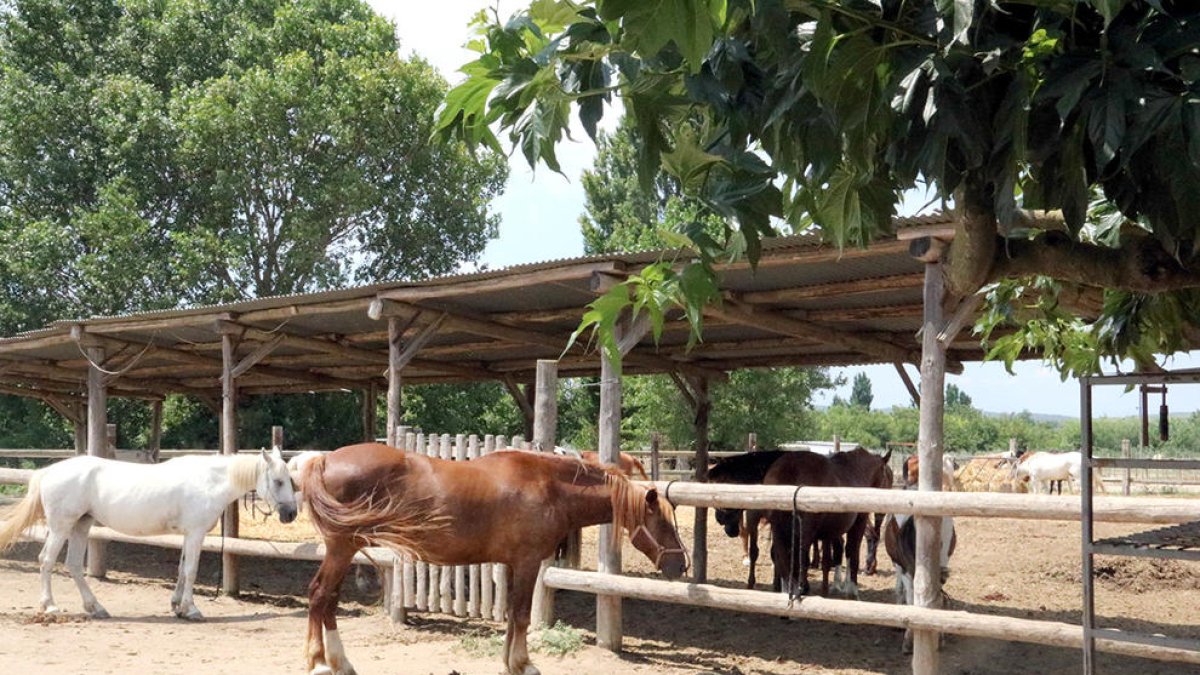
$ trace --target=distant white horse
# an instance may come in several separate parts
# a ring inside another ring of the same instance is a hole
[[[1044,483],[1047,487],[1048,493],[1053,494],[1054,482],[1058,481],[1058,493],[1062,495],[1062,481],[1067,480],[1073,492],[1080,481],[1081,472],[1081,453],[1077,451],[1060,453],[1054,453],[1038,451],[1022,455],[1014,465],[1010,476],[1012,480],[1019,481],[1030,480],[1032,492],[1039,493]],[[1102,483],[1095,481],[1101,492],[1103,490]]]
[[[279,512],[281,522],[290,523],[297,515],[292,481],[278,448],[249,456],[184,456],[158,464],[139,464],[85,456],[72,457],[34,472],[26,495],[9,519],[0,526],[0,553],[9,547],[26,528],[44,521],[49,529],[39,558],[42,590],[41,605],[44,612],[58,612],[51,593],[51,571],[64,544],[69,542],[66,564],[80,592],[84,610],[97,619],[109,616],[89,588],[83,576],[84,551],[93,522],[130,535],[184,534],[184,541],[176,587],[170,602],[175,615],[194,621],[204,618],[193,602],[193,588],[203,539],[227,505],[253,489]]]

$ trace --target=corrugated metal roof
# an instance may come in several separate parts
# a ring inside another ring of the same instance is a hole
[[[228,313],[248,332],[247,350],[267,335],[286,335],[288,339],[248,375],[250,389],[267,391],[274,387],[335,388],[381,382],[380,357],[385,359],[387,323],[370,319],[364,309],[381,294],[389,294],[413,332],[443,312],[450,317],[404,372],[406,381],[449,381],[511,377],[521,380],[531,376],[536,358],[559,358],[587,303],[596,297],[590,285],[596,269],[634,269],[676,253],[669,250],[575,257],[451,274],[420,280],[386,282],[320,292],[293,294],[228,303],[54,322],[50,326],[0,340],[0,365],[9,371],[1,380],[32,387],[75,389],[87,371],[76,344],[68,338],[73,327],[131,345],[155,344],[119,381],[134,391],[210,389],[219,370],[219,334],[215,321]],[[752,366],[877,362],[917,352],[913,334],[921,319],[911,306],[920,302],[920,263],[909,256],[902,242],[884,241],[867,249],[836,249],[811,235],[765,239],[761,263],[754,270],[742,262],[720,267],[722,289],[752,303],[757,313],[777,318],[770,329],[752,322],[708,318],[704,344],[710,350],[685,351],[687,324],[670,321],[659,346],[645,338],[626,361],[627,372],[658,372],[680,368],[724,370]],[[563,358],[559,369],[567,376],[598,372],[598,355],[575,348]],[[896,229],[945,225],[953,221],[947,214],[896,219]]]

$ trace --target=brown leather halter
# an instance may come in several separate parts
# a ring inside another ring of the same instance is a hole
[[[680,546],[674,547],[666,547],[660,544],[653,536],[644,524],[639,524],[630,536],[630,542],[641,551],[642,547],[637,545],[640,537],[647,546],[645,547],[655,552],[652,559],[656,569],[661,568],[661,561],[664,555],[672,553],[678,553],[684,556],[685,564],[685,568],[690,567],[690,561],[688,558],[687,551]]]

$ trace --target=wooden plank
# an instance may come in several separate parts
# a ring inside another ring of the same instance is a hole
[[[456,617],[466,617],[468,602],[467,579],[468,567],[464,565],[455,565],[454,570],[454,597],[453,610]],[[462,462],[468,461],[468,448],[465,434],[457,434],[454,439],[453,452],[454,460]]]
[[[414,605],[417,610],[423,611],[431,608],[429,602],[429,582],[431,577],[428,563],[417,559],[414,564],[415,586],[414,590],[415,594]],[[428,442],[425,433],[416,433],[412,452],[429,456]]]
[[[404,598],[403,603],[405,610],[416,607],[416,568],[413,558],[410,554],[404,554],[402,560],[403,594]],[[403,446],[406,452],[416,452],[418,447],[417,434],[408,431],[408,427],[401,427],[404,431]]]
[[[508,590],[509,573],[507,565],[497,563],[492,565],[494,593],[493,616],[494,621],[504,621],[508,611]],[[508,447],[506,435],[496,435],[493,451],[503,450]]]
[[[545,575],[545,583],[559,589],[587,593],[617,594],[642,600],[804,619],[885,626],[1010,641],[1017,641],[1076,649],[1083,644],[1079,625],[1056,622],[970,613],[962,611],[806,596],[792,603],[785,594],[665,581],[659,579],[626,577],[552,567]],[[1106,652],[1155,660],[1200,664],[1200,651],[1184,648],[1166,639],[1145,644],[1097,636],[1097,647]]]

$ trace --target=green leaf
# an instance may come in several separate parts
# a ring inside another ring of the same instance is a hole
[[[1111,24],[1113,20],[1129,0],[1089,0],[1089,3],[1101,14],[1104,19],[1105,29]]]
[[[688,128],[674,138],[675,149],[662,155],[661,160],[664,168],[670,173],[678,178],[686,191],[695,193],[700,191],[712,167],[724,162],[721,156],[706,152],[697,144],[695,134]]]
[[[705,56],[712,45],[715,36],[714,19],[724,16],[724,1],[697,2],[690,0],[598,0],[599,15],[606,20],[621,20],[629,46],[646,58],[655,57],[670,42],[676,46],[691,72],[698,72]]]

